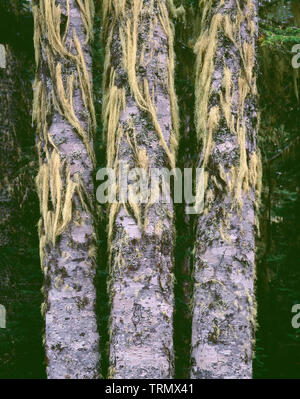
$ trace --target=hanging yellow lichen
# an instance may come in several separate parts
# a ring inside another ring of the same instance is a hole
[[[172,0],[164,1],[156,1],[152,0],[146,4],[143,0],[124,1],[104,0],[102,8],[103,16],[103,36],[106,42],[106,56],[104,66],[104,76],[103,123],[107,141],[107,161],[108,167],[114,168],[117,176],[119,167],[118,150],[120,142],[124,134],[133,151],[138,166],[147,169],[149,165],[145,148],[139,148],[136,142],[132,144],[120,121],[120,114],[126,107],[129,94],[133,98],[138,109],[147,114],[159,139],[160,144],[167,156],[171,168],[175,168],[175,157],[179,133],[179,124],[177,100],[174,85],[174,28],[169,18],[169,11],[174,16],[182,16],[184,12],[183,8],[176,9]],[[170,102],[172,121],[169,143],[167,143],[160,125],[154,103],[155,91],[155,82],[150,85],[147,75],[142,79],[137,73],[140,67],[146,68],[154,56],[153,49],[146,49],[147,44],[151,42],[158,23],[162,28],[168,42],[168,48],[166,86],[168,91]],[[125,88],[116,84],[117,72],[112,64],[111,55],[111,48],[116,39],[120,42],[120,59],[125,72],[130,93],[126,93]],[[139,26],[143,21],[145,14],[150,15],[147,41],[140,45],[138,38]],[[130,194],[128,204],[140,227],[142,228],[141,210]],[[115,218],[120,208],[120,204],[111,204],[109,212],[109,238],[111,238]],[[130,129],[134,132],[134,126],[131,125]],[[120,187],[117,183],[117,193]],[[127,210],[126,204],[122,206]]]
[[[201,165],[209,175],[204,188],[206,190],[209,181],[216,181],[220,179],[226,183],[227,191],[232,195],[233,205],[241,209],[243,205],[243,196],[254,188],[257,204],[260,198],[261,166],[260,156],[258,150],[252,153],[248,153],[246,142],[247,129],[245,119],[245,102],[248,97],[256,95],[256,77],[254,72],[255,62],[255,26],[253,21],[254,11],[252,0],[247,0],[245,7],[246,12],[241,10],[240,1],[236,0],[237,12],[233,21],[223,8],[226,2],[220,0],[216,6],[212,0],[200,0],[200,6],[202,13],[202,26],[199,38],[195,46],[195,53],[197,57],[196,66],[196,82],[195,86],[196,104],[195,121],[198,140],[202,143],[203,152]],[[215,133],[220,127],[221,120],[224,120],[230,133],[237,139],[239,154],[239,162],[231,166],[230,170],[224,170],[223,166],[219,164],[219,176],[213,176],[211,171],[208,171],[208,163],[215,146],[213,139]],[[223,59],[223,81],[218,93],[212,83],[217,61],[216,56],[218,50],[220,33],[229,40],[240,55],[241,70],[237,80],[238,84],[238,103],[235,111],[233,111],[236,104],[236,91],[234,92],[232,71]],[[241,28],[242,24],[246,25],[249,33],[249,41],[241,41]],[[204,214],[208,211],[210,201],[208,193],[206,193]],[[219,98],[219,105],[211,105],[211,97]]]
[[[41,219],[39,223],[39,229],[41,261],[43,266],[43,251],[46,244],[51,243],[54,247],[57,237],[63,233],[72,219],[73,211],[72,203],[75,193],[77,194],[83,209],[87,210],[90,205],[79,174],[71,175],[70,168],[66,159],[62,159],[61,154],[50,135],[48,117],[57,112],[65,119],[82,140],[90,157],[91,161],[95,164],[95,157],[91,142],[96,123],[91,84],[81,44],[77,36],[75,29],[70,27],[70,5],[68,0],[64,9],[53,0],[45,1],[40,0],[38,5],[33,6],[34,24],[35,24],[34,37],[35,55],[37,71],[34,87],[33,120],[36,126],[39,140],[38,145],[40,163],[39,172],[36,180],[38,193],[41,206]],[[76,0],[85,31],[85,44],[93,38],[93,19],[94,9],[92,0]],[[88,126],[84,128],[75,112],[73,104],[73,93],[79,88],[87,115]],[[62,25],[62,14],[66,19],[66,24]],[[64,73],[66,64],[68,66],[69,74]],[[42,72],[47,68],[47,78]],[[52,82],[50,87],[47,82],[48,78]],[[60,32],[63,25],[65,32]]]

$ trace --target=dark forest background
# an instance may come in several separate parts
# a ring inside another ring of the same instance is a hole
[[[258,328],[256,336],[254,378],[300,378],[300,331],[292,328],[292,306],[300,302],[300,178],[300,141],[299,137],[300,117],[300,69],[292,68],[292,47],[300,41],[300,0],[270,0],[260,2],[260,22],[258,80],[261,120],[259,140],[263,161],[263,191],[260,210],[260,232],[257,236],[257,276]],[[38,167],[35,146],[35,134],[31,122],[32,84],[34,77],[33,21],[29,2],[24,0],[0,0],[0,44],[6,45],[8,52],[7,67],[13,79],[8,86],[1,83],[7,70],[0,69],[0,81],[1,103],[8,94],[16,113],[11,115],[14,134],[15,161],[12,169],[3,158],[0,163],[2,176],[10,169],[14,170],[8,177],[10,190],[14,193],[13,214],[1,215],[0,229],[0,303],[7,308],[7,329],[0,329],[0,378],[46,378],[43,347],[43,322],[40,310],[42,299],[41,289],[43,281],[39,260],[37,227],[39,208],[34,182]],[[176,78],[176,87],[181,113],[181,139],[178,157],[178,166],[192,164],[196,158],[193,119],[194,97],[194,59],[193,46],[199,29],[198,0],[183,0],[175,2],[186,7],[186,20],[176,20],[175,48],[177,61]],[[191,250],[193,239],[192,221],[186,219],[179,204],[176,211],[177,235],[176,258],[176,305],[175,322],[176,378],[188,377],[188,365],[191,328],[190,305],[191,285]],[[96,149],[99,168],[105,165],[105,147],[102,141],[101,118],[103,47],[101,43],[101,18],[100,1],[96,1],[95,36],[93,52],[94,64],[94,92],[98,123]],[[101,229],[99,236],[101,250],[97,277],[99,328],[101,336],[102,368],[105,377],[108,366],[107,341],[108,302],[106,291],[106,233]],[[9,241],[1,241],[1,232],[4,228],[9,230]],[[3,136],[0,145],[6,146]],[[103,224],[106,217],[103,209]],[[0,103],[0,113],[4,104]]]

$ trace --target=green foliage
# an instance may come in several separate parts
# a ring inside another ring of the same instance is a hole
[[[259,141],[264,163],[263,192],[260,221],[261,227],[261,235],[257,241],[257,275],[258,322],[259,326],[255,351],[254,372],[255,378],[299,378],[300,340],[299,331],[293,329],[291,325],[292,314],[291,309],[293,304],[300,303],[300,274],[298,261],[299,255],[299,214],[300,206],[299,183],[300,179],[299,166],[299,142],[300,108],[295,93],[295,70],[291,67],[292,48],[295,43],[300,43],[300,29],[296,25],[291,8],[293,1],[273,1],[261,10],[259,61],[259,77],[258,86],[260,94],[261,125]]]
[[[274,27],[270,25],[267,25],[261,29],[262,37],[261,42],[262,46],[276,46],[281,47],[285,45],[289,45],[288,49],[290,50],[290,45],[300,43],[300,28],[292,27],[288,27],[284,29],[278,27]]]

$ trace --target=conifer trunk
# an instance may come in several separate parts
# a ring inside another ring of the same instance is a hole
[[[94,284],[95,270],[95,242],[96,236],[94,222],[95,213],[94,202],[94,191],[92,174],[95,163],[93,147],[93,133],[95,125],[95,119],[92,95],[91,73],[92,67],[90,42],[93,30],[93,0],[39,0],[34,7],[35,27],[35,48],[37,68],[35,87],[34,108],[33,112],[38,134],[38,148],[40,161],[37,185],[42,216],[39,225],[41,263],[45,278],[44,283],[45,301],[42,306],[42,311],[45,316],[45,340],[48,378],[63,379],[98,378],[99,346],[95,308],[96,293]]]
[[[174,67],[173,40],[173,28],[169,20],[169,14],[166,0],[134,0],[130,2],[115,0],[105,0],[103,10],[104,36],[107,43],[104,82],[104,98],[103,117],[108,149],[108,166],[118,172],[122,162],[130,168],[142,168],[148,173],[151,168],[174,167],[178,128],[176,99],[174,91],[173,73]],[[124,204],[111,204],[109,214],[110,296],[111,306],[110,329],[110,378],[172,378],[174,374],[173,329],[173,247],[174,241],[172,200],[167,205],[161,202],[142,204],[130,200]]]
[[[258,123],[256,77],[257,0],[242,1],[238,0],[200,1],[202,9],[201,33],[195,48],[197,56],[196,85],[196,127],[200,146],[199,164],[205,171],[205,196],[203,213],[199,215],[196,228],[192,340],[192,359],[191,378],[251,378],[256,310],[254,290],[255,270],[255,210],[259,200],[260,182],[260,160],[256,142]]]

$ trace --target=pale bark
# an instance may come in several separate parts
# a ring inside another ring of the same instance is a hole
[[[150,168],[167,168],[174,164],[176,135],[176,100],[173,87],[173,49],[172,32],[165,0],[145,1],[135,0],[129,3],[122,9],[121,3],[116,0],[105,2],[106,10],[104,14],[105,38],[107,42],[105,83],[104,122],[108,143],[108,165],[117,171],[121,161],[125,162],[131,167],[142,167],[148,172]],[[110,257],[110,297],[111,305],[110,328],[110,378],[172,378],[174,374],[173,329],[173,245],[174,241],[173,222],[173,203],[163,204],[161,200],[155,204],[140,204],[136,207],[132,204],[110,207],[109,253]],[[110,104],[115,100],[117,96],[117,104],[121,104],[117,111]],[[151,115],[151,102],[154,108],[155,116]],[[154,126],[156,117],[159,126]],[[161,128],[162,138],[158,137]]]
[[[41,308],[45,316],[45,340],[48,378],[64,379],[95,378],[99,377],[99,340],[95,309],[96,290],[94,285],[95,269],[95,235],[94,219],[95,215],[93,178],[93,110],[91,84],[91,72],[92,66],[90,40],[92,33],[93,2],[89,0],[80,2],[75,0],[40,0],[34,8],[35,22],[35,45],[37,65],[37,76],[35,87],[34,117],[37,126],[40,167],[37,183],[42,215],[39,227],[42,268],[45,276],[44,290],[45,302]]]
[[[196,48],[197,57],[196,86],[196,125],[202,148],[199,158],[199,165],[206,171],[205,197],[204,212],[198,217],[196,234],[195,257],[192,340],[192,359],[191,378],[252,378],[253,345],[256,316],[254,285],[255,275],[255,209],[258,201],[260,181],[260,161],[256,144],[256,136],[258,128],[256,78],[257,1],[253,0],[243,1],[229,0],[227,1],[209,1],[200,3],[204,7],[201,32]]]

